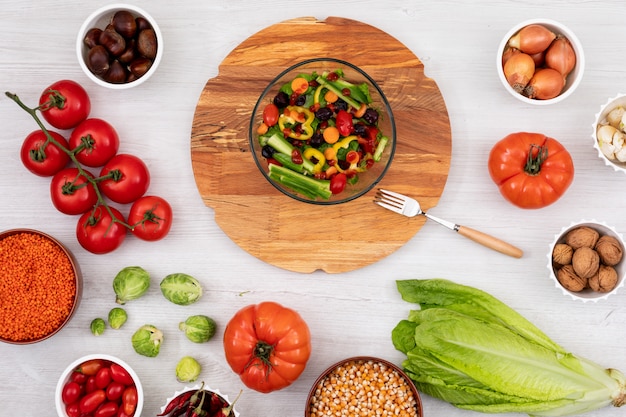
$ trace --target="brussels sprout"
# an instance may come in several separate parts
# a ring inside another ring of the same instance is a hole
[[[201,366],[197,360],[189,356],[184,356],[178,363],[176,367],[176,377],[179,382],[192,382],[196,380],[200,374],[201,370]]]
[[[199,300],[202,295],[202,288],[199,282],[194,278],[189,275],[182,273],[175,273],[165,277],[160,284],[161,290],[165,298],[173,303],[180,305],[189,305]]]
[[[122,269],[116,276],[113,281],[113,286],[116,296],[116,303],[124,305],[128,301],[136,299],[143,295],[148,290],[150,283],[150,277],[147,271],[138,266],[130,266]]]
[[[158,355],[160,350],[160,346],[164,337],[162,332],[152,325],[144,325],[135,332],[132,337],[132,344],[134,349],[138,354],[149,357],[154,357]]]
[[[118,307],[113,307],[115,308],[111,309],[108,315],[108,321],[111,328],[115,329],[119,329],[127,320],[127,315],[126,311],[122,308]]]
[[[106,325],[105,321],[101,318],[96,318],[94,319],[93,319],[90,325],[90,329],[93,335],[97,336],[101,335],[105,331]]]
[[[195,315],[187,318],[186,321],[179,323],[179,329],[184,332],[189,340],[196,343],[201,343],[206,342],[212,338],[216,331],[216,322],[211,318],[204,315]]]

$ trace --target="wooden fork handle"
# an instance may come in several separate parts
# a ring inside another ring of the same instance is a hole
[[[459,226],[457,230],[458,233],[482,245],[509,256],[517,258],[521,258],[523,254],[522,250],[502,240],[487,234],[465,226]]]

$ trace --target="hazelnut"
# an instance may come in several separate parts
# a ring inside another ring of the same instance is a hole
[[[567,290],[575,292],[579,292],[586,288],[588,280],[586,278],[582,278],[575,273],[572,265],[566,265],[557,271],[557,278],[560,284]]]
[[[594,248],[599,238],[599,233],[595,230],[589,227],[585,226],[580,226],[568,232],[565,238],[565,242],[575,250],[582,247]]]
[[[588,280],[588,283],[591,289],[595,291],[604,293],[612,291],[615,287],[617,285],[618,277],[616,270],[611,266],[601,265],[597,273]]]
[[[552,256],[555,263],[559,265],[565,265],[570,264],[572,259],[573,251],[572,247],[564,243],[560,243],[555,245]]]
[[[611,236],[606,235],[601,237],[596,244],[595,248],[598,253],[601,262],[606,265],[611,266],[618,264],[621,260],[623,255],[623,251],[621,245],[617,239]]]
[[[598,252],[588,247],[584,246],[575,250],[572,257],[572,265],[575,272],[578,276],[587,279],[596,274],[598,270],[600,262]]]

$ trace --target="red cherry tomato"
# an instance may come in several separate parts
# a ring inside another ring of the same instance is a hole
[[[79,400],[79,406],[81,413],[90,413],[96,410],[106,399],[106,395],[104,390],[99,389],[87,394]]]
[[[20,155],[23,165],[32,173],[36,175],[45,177],[54,175],[62,169],[66,167],[70,160],[69,155],[61,149],[53,142],[48,140],[48,138],[42,130],[37,130],[29,134],[25,139],[22,145]],[[58,133],[53,131],[47,131],[56,141],[67,149],[69,149],[68,141]]]
[[[89,96],[82,86],[71,80],[62,80],[52,84],[43,91],[39,100],[39,108],[44,118],[49,124],[58,129],[71,129],[87,118],[91,110],[91,104]]]
[[[122,366],[115,363],[110,364],[110,375],[113,381],[120,383],[127,386],[134,384],[134,382],[130,374]]]
[[[69,139],[69,145],[72,150],[81,149],[74,153],[78,161],[85,166],[94,167],[99,167],[105,165],[117,152],[119,148],[119,137],[115,129],[107,122],[101,119],[95,118],[90,118],[85,120],[73,129]]]
[[[96,375],[99,370],[105,365],[104,361],[100,359],[92,359],[83,363],[74,371],[82,374],[91,376]]]
[[[64,386],[62,390],[62,400],[64,404],[68,405],[77,401],[80,397],[82,393],[81,386],[77,383],[73,381],[68,381]]]
[[[81,413],[78,401],[71,404],[66,405],[66,406],[65,410],[68,417],[81,417]]]
[[[150,175],[147,167],[143,161],[137,157],[129,154],[118,154],[111,159],[103,168],[100,173],[100,178],[109,175],[112,177],[99,182],[100,191],[107,197],[113,201],[122,204],[130,203],[144,195],[148,188],[150,183]]]
[[[88,394],[96,390],[97,388],[95,383],[96,379],[94,374],[93,376],[89,376],[85,384],[85,392]]]
[[[72,215],[80,214],[94,207],[98,200],[96,192],[93,186],[87,179],[76,167],[70,167],[62,170],[55,174],[51,181],[50,188],[51,199],[54,206],[57,210],[65,214]]]
[[[76,229],[77,240],[83,248],[95,254],[103,254],[111,252],[119,247],[125,239],[127,230],[126,226],[114,221],[108,211],[104,207],[100,206],[93,210],[86,212],[79,218]],[[115,218],[124,223],[124,217],[119,211],[113,207],[109,207]]]
[[[118,410],[119,408],[117,403],[113,402],[105,402],[97,408],[96,412],[94,413],[94,417],[114,417],[118,414]]]
[[[337,114],[336,119],[336,126],[339,131],[340,135],[344,136],[348,136],[352,133],[353,129],[353,124],[352,115],[348,112],[344,110],[340,110]]]
[[[122,408],[125,413],[130,416],[134,414],[138,401],[138,395],[136,387],[134,385],[126,388],[123,394],[122,399]]]
[[[106,395],[108,400],[111,401],[116,401],[120,399],[126,387],[125,385],[119,382],[115,381],[113,381],[107,386],[106,391]]]
[[[279,115],[279,110],[277,106],[273,103],[268,103],[265,107],[263,111],[263,120],[265,124],[269,127],[275,126],[278,121]]]
[[[173,212],[169,203],[161,197],[155,196],[145,196],[136,200],[131,207],[128,217],[128,221],[129,225],[133,226],[132,233],[140,239],[148,241],[155,241],[161,239],[167,235],[171,227],[173,216]]]
[[[86,383],[87,379],[87,375],[77,371],[74,371],[70,376],[70,380],[75,382],[79,384],[79,385],[83,385]]]
[[[330,191],[334,194],[340,194],[345,188],[347,181],[347,176],[343,173],[339,173],[337,174],[331,178],[330,187]]]
[[[109,367],[105,367],[101,369],[100,369],[96,375],[96,380],[95,384],[98,389],[106,389],[106,388],[111,382],[112,381],[110,368]]]

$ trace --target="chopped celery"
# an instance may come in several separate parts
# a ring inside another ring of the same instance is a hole
[[[321,197],[328,200],[332,194],[330,190],[330,181],[324,180],[318,180],[293,171],[291,169],[273,164],[269,164],[269,175],[273,180],[293,189],[298,192],[311,198]]]
[[[382,136],[377,146],[373,155],[373,158],[375,162],[379,162],[381,158],[383,152],[389,140],[389,138],[385,136]]]
[[[357,109],[361,107],[361,103],[343,94],[343,92],[329,81],[320,76],[316,80],[317,82],[325,87],[329,90],[333,92],[351,106]]]
[[[291,162],[291,155],[295,147],[290,143],[279,133],[275,133],[269,136],[263,136],[259,137],[259,141],[262,146],[268,145],[281,154],[287,155]],[[305,158],[303,158],[303,163],[299,165],[291,163],[294,167],[293,169],[299,172],[303,169],[310,173],[313,173],[314,165],[313,163]],[[287,165],[281,160],[275,155],[275,159],[279,160],[283,165]]]

